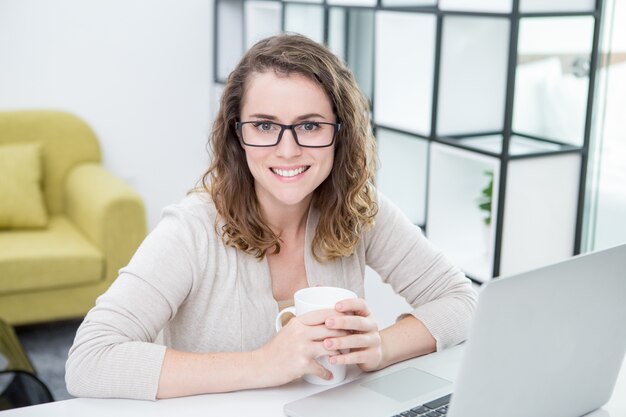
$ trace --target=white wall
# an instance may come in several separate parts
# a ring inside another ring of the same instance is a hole
[[[155,226],[165,205],[179,201],[196,182],[207,165],[208,158],[205,146],[210,126],[210,115],[212,68],[212,0],[89,0],[0,0],[0,110],[42,108],[63,109],[77,114],[88,122],[100,138],[105,166],[130,183],[142,196],[146,205],[150,229]]]

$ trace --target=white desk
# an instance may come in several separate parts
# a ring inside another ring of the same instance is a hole
[[[145,401],[109,399],[104,400],[92,399],[74,399],[12,410],[1,413],[2,417],[22,416],[61,417],[119,417],[132,416],[169,417],[174,416],[187,417],[238,416],[277,417],[284,416],[282,410],[283,404],[328,388],[315,386],[302,381],[295,381],[287,385],[277,388],[244,391],[222,394],[212,394],[152,402]],[[419,366],[428,371],[433,371],[454,381],[461,359],[463,347],[458,346],[451,349],[419,358]],[[626,417],[626,361],[623,365],[611,400],[602,408],[588,415],[590,417]],[[347,380],[357,378],[360,373],[358,368],[350,367]],[[585,386],[583,381],[581,388]]]

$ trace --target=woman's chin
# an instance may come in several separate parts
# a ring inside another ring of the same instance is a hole
[[[289,207],[295,207],[303,205],[308,205],[311,199],[311,194],[306,195],[300,194],[284,194],[282,195],[274,195],[274,199],[277,204],[282,206]]]

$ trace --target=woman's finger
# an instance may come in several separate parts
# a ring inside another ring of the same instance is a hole
[[[339,315],[337,311],[333,309],[322,309],[313,311],[297,316],[297,319],[302,323],[311,326],[322,324],[330,317]]]
[[[342,352],[336,349],[327,349],[323,341],[318,342],[314,342],[311,346],[311,350],[309,352],[309,356],[314,359],[324,356],[333,356],[338,355]]]
[[[336,316],[328,317],[325,322],[326,327],[330,329],[341,329],[362,332],[370,332],[377,331],[378,327],[375,321],[365,317],[345,315],[346,316]]]
[[[346,299],[336,303],[335,308],[336,311],[346,314],[352,314],[364,317],[368,317],[371,313],[367,304],[365,300],[360,298],[354,298],[352,299]]]
[[[305,373],[310,374],[316,376],[325,380],[329,380],[333,378],[333,374],[329,370],[325,368],[316,361],[312,359],[309,369],[309,371]]]
[[[367,363],[376,358],[376,353],[372,350],[366,349],[358,350],[343,354],[334,355],[329,357],[329,363],[343,365]]]
[[[345,337],[329,338],[324,340],[324,348],[329,349],[341,350],[344,349],[364,349],[374,347],[378,347],[380,343],[380,339],[371,333],[362,333],[360,334],[353,334]]]
[[[349,331],[342,329],[330,329],[323,325],[317,326],[311,326],[307,329],[308,333],[308,339],[314,341],[321,341],[328,338],[342,337],[351,334]]]

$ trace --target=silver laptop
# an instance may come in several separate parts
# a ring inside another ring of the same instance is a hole
[[[574,257],[559,263],[517,275],[492,281],[481,289],[477,309],[454,387],[447,377],[420,366],[425,358],[406,361],[360,379],[287,404],[283,410],[290,417],[338,416],[391,417],[409,410],[429,412],[437,408],[447,412],[447,417],[521,416],[578,417],[601,407],[611,396],[626,349],[626,244],[614,248]]]

